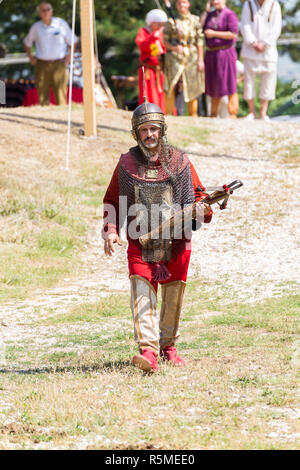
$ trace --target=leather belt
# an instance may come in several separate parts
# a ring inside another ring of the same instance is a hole
[[[60,62],[64,62],[65,58],[53,60],[46,60],[37,58],[38,61],[48,63]]]
[[[212,48],[206,47],[207,52],[208,51],[215,51],[228,49],[234,47],[231,45],[229,46],[224,46],[214,47]]]

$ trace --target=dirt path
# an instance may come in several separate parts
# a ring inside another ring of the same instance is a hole
[[[203,145],[199,142],[189,145],[188,151],[202,181],[207,186],[223,184],[238,178],[244,182],[244,186],[232,199],[226,212],[215,209],[213,222],[196,233],[193,240],[193,252],[189,277],[199,277],[204,279],[203,290],[218,290],[224,297],[224,301],[256,301],[263,298],[295,291],[300,276],[299,257],[299,200],[297,195],[300,177],[299,167],[292,163],[282,163],[282,157],[276,153],[277,148],[282,156],[289,146],[298,145],[300,134],[300,125],[287,123],[238,122],[202,120],[200,124],[211,130],[218,126],[220,132],[210,145]],[[11,302],[1,306],[0,330],[4,342],[11,340],[16,341],[19,336],[26,333],[23,329],[30,328],[31,322],[55,312],[63,313],[76,303],[94,302],[100,297],[122,292],[128,292],[128,283],[126,257],[126,243],[111,260],[103,257],[103,243],[99,235],[99,226],[94,226],[89,233],[82,261],[81,275],[75,279],[66,279],[57,287],[36,293],[30,300]],[[27,331],[28,335],[35,333]]]

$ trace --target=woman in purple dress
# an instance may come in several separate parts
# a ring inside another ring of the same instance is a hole
[[[237,79],[237,67],[236,69],[237,54],[234,45],[238,35],[238,17],[234,12],[226,7],[226,0],[213,0],[208,3],[216,9],[208,14],[203,27],[206,43],[205,69],[206,95],[211,96],[211,117],[217,117],[222,96],[228,96],[228,110],[231,118],[236,118],[238,110]]]

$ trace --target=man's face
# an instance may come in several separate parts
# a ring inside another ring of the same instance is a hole
[[[144,146],[151,151],[155,151],[158,146],[159,142],[160,132],[160,126],[155,125],[150,123],[146,124],[142,124],[139,128],[139,132],[140,138]]]
[[[53,12],[51,5],[47,3],[43,3],[39,5],[38,9],[38,13],[40,17],[43,21],[51,20]]]
[[[179,13],[185,14],[190,8],[190,1],[188,0],[177,0],[176,3],[176,7]]]
[[[217,9],[223,9],[226,3],[226,0],[213,0],[212,2],[212,6],[213,6]]]
[[[164,27],[165,23],[161,22],[152,22],[150,25],[151,32],[152,30],[153,32],[158,30]]]

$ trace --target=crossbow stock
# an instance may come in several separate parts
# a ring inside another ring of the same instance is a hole
[[[140,244],[145,248],[155,240],[167,239],[171,229],[174,231],[179,228],[181,231],[183,221],[190,220],[196,217],[196,209],[204,203],[209,205],[218,204],[221,210],[226,209],[229,198],[233,193],[234,191],[243,186],[243,182],[240,180],[236,180],[226,186],[226,184],[216,190],[213,187],[213,191],[210,195],[209,192],[210,188],[205,189],[199,187],[199,190],[206,196],[200,201],[196,202],[178,211],[168,219],[164,221],[156,228],[150,232],[139,237]],[[176,238],[176,233],[174,233],[174,238]]]

